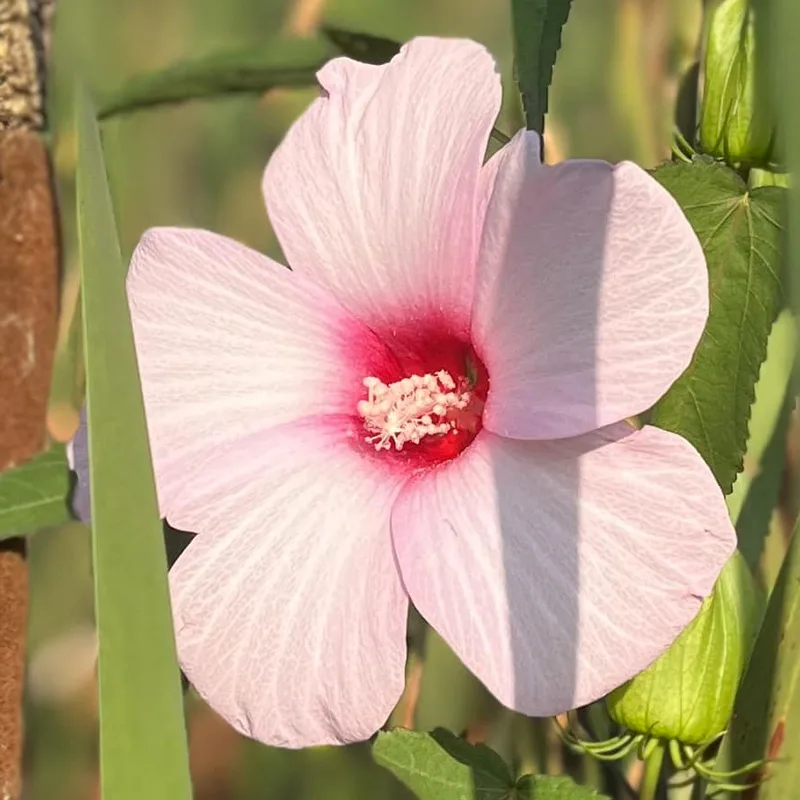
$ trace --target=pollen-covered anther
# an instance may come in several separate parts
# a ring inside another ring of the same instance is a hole
[[[359,401],[356,411],[363,417],[365,429],[371,434],[364,439],[375,446],[376,450],[389,450],[393,445],[399,452],[407,442],[418,444],[425,436],[444,435],[456,430],[458,426],[458,419],[451,415],[468,407],[472,399],[470,391],[457,391],[457,383],[448,372],[441,370],[433,374],[413,375],[388,385],[374,377],[363,378],[363,384],[368,391],[368,399]]]

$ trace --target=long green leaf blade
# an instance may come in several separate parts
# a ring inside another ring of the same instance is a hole
[[[571,0],[512,0],[512,12],[517,79],[521,95],[528,129],[543,133],[544,116],[548,109],[548,92],[558,51],[561,45],[561,33],[569,15]]]
[[[111,800],[183,800],[191,797],[182,695],[172,630],[165,552],[158,512],[132,333],[124,283],[125,279],[94,106],[87,94],[79,86],[76,109],[78,152],[76,182],[82,289],[91,484],[96,623],[99,635],[99,682],[100,752],[102,796]]]
[[[768,337],[783,301],[781,274],[781,230],[785,191],[777,187],[762,187],[750,190],[733,170],[706,159],[695,159],[691,164],[669,163],[655,170],[654,177],[677,199],[699,238],[708,261],[710,300],[709,320],[690,366],[652,410],[651,423],[682,435],[694,445],[707,462],[725,493],[730,493],[737,474],[741,471],[748,435],[748,420],[761,365],[766,357]]]
[[[262,93],[276,87],[314,86],[316,71],[330,58],[336,54],[328,43],[321,39],[275,39],[255,49],[220,52],[205,57],[178,62],[162,70],[131,78],[101,103],[99,114],[101,119],[137,110],[195,99],[216,97],[237,93]]]
[[[31,460],[13,469],[0,473],[0,540],[11,537],[33,533],[38,529],[60,525],[70,519],[67,503],[67,496],[69,488],[69,472],[63,445],[55,445]]]
[[[763,625],[758,635],[748,668],[739,691],[732,720],[721,747],[716,766],[721,769],[737,769],[763,758],[773,759],[798,752],[800,745],[800,728],[797,724],[800,714],[800,662],[796,656],[800,645],[800,538],[796,524],[791,544],[769,603]],[[769,772],[771,776],[758,793],[759,800],[782,800],[794,797],[800,776],[800,764],[794,757],[753,772],[747,780],[760,780]]]

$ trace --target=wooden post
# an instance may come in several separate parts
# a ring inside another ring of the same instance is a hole
[[[44,448],[46,408],[57,325],[59,271],[58,228],[53,182],[48,151],[42,136],[45,126],[45,59],[54,0],[0,0],[0,471],[24,463]],[[13,539],[0,543],[0,799],[17,800],[21,792],[21,763],[23,736],[22,701],[28,598],[28,581],[24,539]]]

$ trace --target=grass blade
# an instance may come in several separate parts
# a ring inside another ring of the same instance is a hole
[[[165,552],[158,512],[139,379],[124,283],[125,273],[119,247],[95,111],[89,95],[78,86],[76,115],[78,147],[77,206],[81,267],[92,507],[96,621],[99,635],[100,751],[102,796],[108,800],[183,800],[191,797],[182,695],[171,620]]]
[[[764,620],[738,694],[731,723],[721,745],[716,767],[720,770],[738,769],[762,758],[775,759],[797,752],[800,734],[796,721],[800,712],[800,671],[796,654],[800,641],[800,543],[796,526],[790,547],[770,599]],[[793,791],[797,785],[799,764],[795,758],[789,763],[779,762],[766,769],[756,770],[746,776],[742,783],[761,780],[769,772],[772,776],[758,791],[759,800],[780,800],[794,796]]]

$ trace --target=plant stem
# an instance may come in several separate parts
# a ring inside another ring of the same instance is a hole
[[[666,747],[664,742],[660,740],[645,761],[645,767],[639,794],[639,800],[656,800],[659,783]]]
[[[639,0],[617,0],[617,23],[614,74],[614,101],[625,126],[630,132],[632,139],[632,157],[637,163],[647,167],[656,165],[666,153],[662,153],[655,135],[655,127],[653,123],[655,101],[652,89],[648,84],[642,51],[642,40],[651,21],[645,14],[645,8]]]

